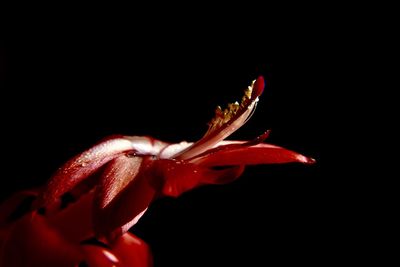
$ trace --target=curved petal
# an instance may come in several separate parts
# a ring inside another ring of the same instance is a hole
[[[269,136],[270,132],[269,130],[268,130],[261,135],[254,139],[249,141],[226,140],[219,142],[218,146],[210,149],[200,154],[198,154],[191,158],[187,159],[187,161],[192,162],[196,162],[196,158],[201,158],[208,155],[218,152],[222,150],[230,150],[241,149],[239,148],[254,146],[263,142]]]
[[[122,153],[132,150],[132,142],[122,137],[111,137],[71,159],[56,172],[49,181],[45,191],[41,195],[37,204],[38,208],[43,206],[52,209],[59,202],[62,195],[70,190],[84,179],[88,177],[106,163]]]
[[[188,148],[193,145],[193,142],[189,142],[183,141],[182,142],[168,145],[161,150],[158,156],[162,159],[167,159],[171,158],[175,155],[178,154]]]
[[[137,175],[141,166],[143,159],[140,157],[131,157],[123,155],[115,159],[107,165],[107,167],[104,171],[100,180],[100,184],[97,186],[96,191],[95,205],[97,205],[101,208],[105,208],[111,202],[113,198],[125,188]]]
[[[124,155],[122,155],[108,163],[101,177],[100,182],[95,191],[95,196],[93,206],[94,229],[98,233],[104,233],[104,229],[102,229],[104,225],[104,220],[108,220],[107,217],[111,215],[107,213],[108,207],[114,198],[127,187],[138,174],[143,161],[143,157],[131,157]],[[127,206],[127,203],[123,204]]]
[[[196,187],[208,184],[218,184],[230,182],[240,176],[244,169],[244,166],[234,166],[224,169],[218,170],[214,170],[207,167],[202,167],[195,164],[184,161],[164,160],[159,160],[154,165],[156,171],[162,179],[161,186],[161,194],[165,196],[177,197],[183,193]]]
[[[185,192],[199,185],[202,178],[202,170],[196,165],[185,161],[165,160],[159,160],[154,164],[154,168],[159,177],[163,180],[160,182],[162,195],[176,197]]]
[[[145,211],[156,194],[156,190],[152,183],[152,179],[154,179],[151,167],[153,162],[150,157],[143,157],[143,162],[139,171],[139,172],[132,181],[119,193],[103,208],[97,211],[97,213],[94,224],[97,232],[99,236],[105,236],[108,240],[113,240],[129,229],[123,226],[127,225],[132,226],[132,221],[137,221],[138,217]]]
[[[204,153],[203,156],[192,159],[192,162],[203,166],[219,166],[242,165],[272,164],[281,163],[299,162],[302,163],[311,164],[315,162],[315,160],[290,150],[274,145],[262,143],[253,146],[241,145],[227,145],[226,147],[222,146],[210,153]]]
[[[118,258],[124,266],[132,266],[149,267],[153,266],[153,262],[151,252],[149,246],[143,241],[134,235],[130,233],[126,233],[119,238],[118,238],[114,244],[112,244],[112,251]]]
[[[114,253],[113,253],[109,250],[102,247],[100,247],[92,245],[83,245],[82,249],[85,255],[85,259],[84,261],[88,266],[103,267],[124,267]]]

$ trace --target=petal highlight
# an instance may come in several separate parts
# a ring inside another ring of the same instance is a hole
[[[131,141],[121,137],[111,137],[71,159],[58,170],[51,178],[45,190],[41,195],[37,204],[38,208],[43,206],[50,209],[55,209],[55,207],[59,202],[62,195],[70,190],[84,179],[88,177],[95,172],[106,163],[121,154],[133,150]]]
[[[117,194],[107,205],[95,212],[95,221],[94,223],[96,231],[99,236],[104,236],[110,240],[113,240],[128,230],[125,226],[127,224],[132,227],[131,221],[137,221],[137,216],[141,215],[144,210],[148,207],[156,194],[156,190],[151,181],[154,179],[151,167],[150,167],[153,162],[151,157],[143,157],[143,161],[140,168],[139,172],[122,191]],[[99,207],[95,207],[97,210]]]
[[[93,222],[96,233],[103,234],[108,230],[104,229],[105,222],[111,220],[109,212],[112,212],[110,205],[115,205],[111,202],[138,176],[143,159],[142,157],[131,157],[124,155],[122,155],[109,162],[103,173],[98,186],[95,191],[95,197],[93,205]],[[129,208],[129,203],[119,203],[122,205]]]
[[[143,241],[131,233],[127,233],[123,235],[112,244],[112,251],[118,258],[124,266],[132,266],[149,267],[153,266],[153,262],[151,252],[149,246]]]

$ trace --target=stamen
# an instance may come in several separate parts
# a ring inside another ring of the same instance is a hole
[[[229,103],[226,109],[222,110],[221,106],[217,106],[214,117],[208,124],[209,128],[205,135],[206,136],[225,125],[229,123],[235,116],[239,111],[244,109],[249,106],[249,102],[258,101],[258,97],[257,95],[253,101],[252,98],[252,94],[254,85],[256,80],[254,80],[251,85],[246,88],[240,104],[236,101],[235,103]],[[246,118],[245,122],[251,117],[252,113]],[[253,110],[254,112],[254,107]]]
[[[253,81],[245,90],[240,104],[237,102],[231,103],[224,109],[217,105],[214,116],[208,125],[209,127],[203,138],[191,146],[174,156],[177,159],[188,159],[211,148],[220,141],[227,137],[247,122],[254,112],[259,97],[263,90],[264,85],[264,81],[262,77],[257,78],[259,79]]]

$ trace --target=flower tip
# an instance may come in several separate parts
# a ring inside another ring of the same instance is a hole
[[[315,163],[317,161],[313,158],[304,156],[300,154],[297,154],[296,157],[296,161],[304,164],[310,165]]]
[[[262,94],[263,91],[265,86],[265,82],[263,76],[259,76],[255,81],[253,86],[252,97],[250,98],[254,99]]]
[[[305,158],[303,162],[306,164],[312,164],[316,163],[316,160],[314,158],[308,157],[303,157]]]

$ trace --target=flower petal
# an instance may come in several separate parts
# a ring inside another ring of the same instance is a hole
[[[43,206],[53,211],[59,202],[61,196],[73,188],[85,179],[89,177],[97,171],[101,167],[109,161],[121,155],[130,151],[138,155],[158,155],[160,151],[168,144],[149,137],[131,136],[113,136],[108,138],[70,160],[57,171],[50,180],[45,191],[41,195],[37,204],[38,208],[43,207]]]
[[[99,209],[99,207],[95,207],[95,220],[94,224],[96,232],[100,236],[104,236],[111,240],[112,240],[128,230],[125,226],[126,225],[132,226],[132,222],[137,221],[137,216],[141,216],[143,212],[149,205],[156,194],[156,190],[152,184],[153,175],[152,175],[150,166],[153,162],[151,157],[144,157],[138,174],[132,179],[128,185],[113,198],[103,203],[107,203],[108,204]],[[123,179],[122,177],[126,177],[127,172],[118,172],[116,169],[114,175]],[[135,166],[134,162],[131,166]]]
[[[184,161],[164,160],[160,160],[153,164],[159,177],[162,177],[161,188],[161,194],[165,196],[177,197],[183,193],[196,187],[208,184],[220,184],[229,182],[240,176],[243,171],[243,166],[234,166],[220,170],[214,170],[207,167],[202,167],[195,164]]]
[[[153,262],[151,252],[149,246],[143,241],[134,235],[130,233],[125,233],[112,244],[112,251],[118,258],[124,266],[132,266],[149,267],[153,266]]]
[[[270,131],[267,131],[263,133],[263,134],[252,140],[248,141],[226,140],[219,142],[218,146],[214,148],[212,148],[200,154],[198,154],[191,158],[187,159],[188,162],[196,162],[195,158],[201,158],[204,156],[223,150],[234,150],[234,149],[253,146],[262,143],[269,135]]]
[[[253,145],[254,146],[240,145],[227,145],[227,147],[222,146],[210,153],[204,153],[204,156],[193,158],[190,162],[196,163],[202,166],[220,166],[243,165],[271,164],[297,162],[309,164],[314,163],[314,159],[302,155],[293,151],[277,146],[264,143]]]
[[[162,159],[168,159],[173,157],[173,156],[178,154],[189,147],[193,145],[193,142],[189,142],[183,141],[182,142],[168,145],[161,150],[158,156]]]
[[[82,249],[85,254],[85,262],[88,266],[103,267],[114,267],[119,266],[124,267],[114,253],[107,249],[93,245],[85,245],[81,247],[83,248]]]
[[[14,194],[0,205],[0,229],[13,222],[23,216],[24,214],[29,212],[31,208],[30,206],[33,201],[37,196],[39,190],[24,190],[26,191],[21,191]]]
[[[100,183],[97,187],[95,193],[95,197],[93,205],[94,226],[97,233],[104,233],[104,229],[101,228],[104,226],[103,220],[108,220],[107,218],[110,214],[107,213],[108,207],[114,198],[127,187],[138,174],[143,161],[143,157],[131,157],[124,155],[122,155],[108,163],[104,171],[100,180]]]
[[[201,169],[197,165],[184,161],[180,161],[170,160],[164,159],[166,160],[159,160],[154,163],[154,168],[156,175],[162,179],[156,187],[161,188],[161,195],[176,197],[185,192],[199,185],[202,177]]]
[[[38,203],[39,207],[44,206],[47,208],[54,208],[55,205],[59,203],[59,199],[62,195],[70,190],[84,179],[88,177],[96,171],[103,165],[122,153],[132,150],[132,143],[128,140],[122,137],[111,137],[71,159],[58,170],[52,177],[48,183],[46,189],[41,196]]]
[[[95,203],[101,208],[105,208],[112,200],[115,196],[119,193],[136,177],[139,172],[143,159],[140,157],[133,157],[122,155],[111,161],[107,166],[103,173],[99,184],[96,189],[96,194]]]
[[[66,267],[75,265],[83,256],[77,247],[68,242],[48,225],[43,217],[35,214],[31,212],[30,216],[24,216],[21,220],[17,221],[3,247],[0,248],[0,266],[44,266],[64,266]]]
[[[235,180],[240,177],[240,176],[243,172],[246,166],[242,165],[236,165],[234,166],[230,166],[230,167],[218,170],[210,168],[202,168],[203,170],[203,175],[202,184],[224,184],[229,183]]]
[[[77,243],[83,240],[88,238],[93,235],[92,222],[92,212],[93,197],[94,193],[91,192],[79,198],[76,202],[70,204],[64,209],[56,213],[52,214],[46,214],[45,217],[49,225],[55,230],[62,234],[64,238],[70,242]]]

